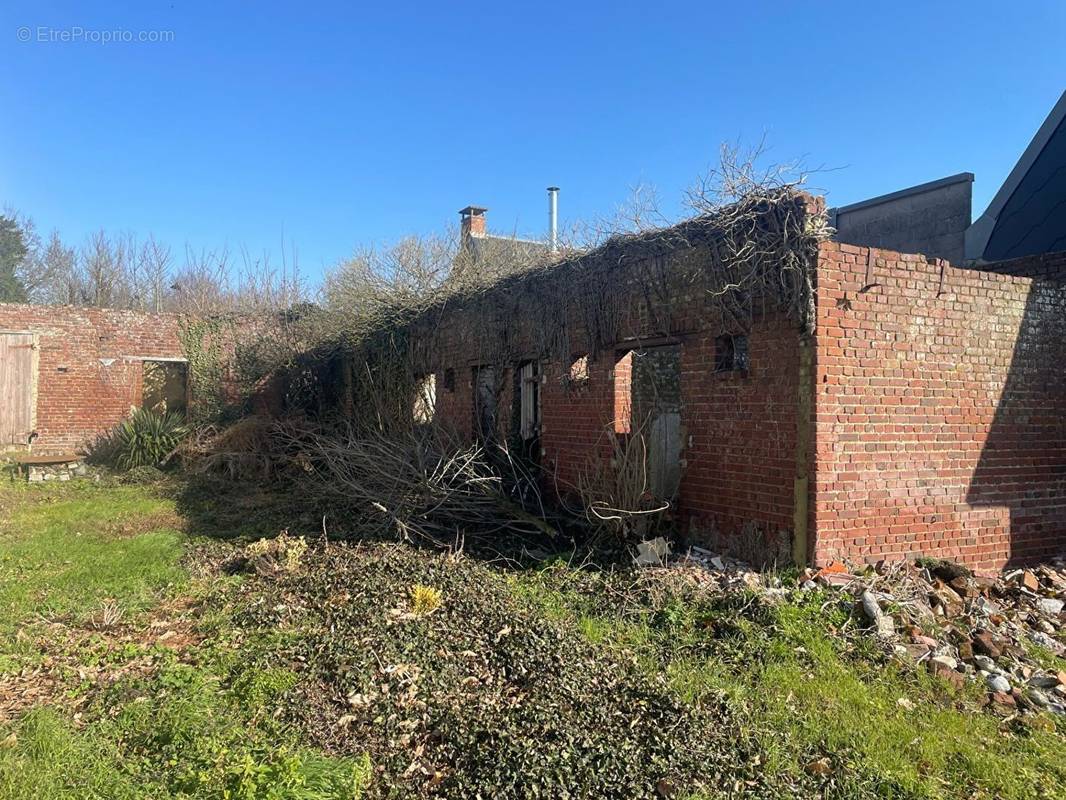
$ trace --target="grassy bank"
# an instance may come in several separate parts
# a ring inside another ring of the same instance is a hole
[[[123,798],[582,797],[731,797],[1051,798],[1066,795],[1066,729],[1047,715],[1003,719],[978,709],[977,698],[900,664],[885,647],[858,629],[838,596],[812,592],[708,594],[683,574],[578,568],[566,558],[525,570],[382,543],[270,547],[242,548],[249,518],[174,505],[179,487],[77,483],[51,486],[2,485],[0,504],[0,798]],[[255,518],[256,531],[283,527],[283,502],[274,520]]]
[[[212,599],[233,588],[231,579],[207,575],[198,560],[208,545],[189,537],[162,487],[73,484],[50,486],[4,485],[0,492],[0,707],[0,798],[225,798],[358,798],[369,774],[365,758],[334,758],[304,744],[295,729],[276,716],[278,697],[293,687],[294,674],[261,665],[258,642],[245,642],[238,648],[228,641],[226,619],[210,613]]]

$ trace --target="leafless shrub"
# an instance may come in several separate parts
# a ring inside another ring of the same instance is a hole
[[[349,259],[330,272],[326,279],[323,295],[328,306],[360,317],[374,314],[384,307],[417,305],[446,283],[459,256],[458,233],[452,232],[442,236],[409,236],[388,247],[366,247],[359,250]]]
[[[616,433],[612,422],[605,430],[585,461],[578,469],[574,486],[560,486],[559,494],[565,504],[567,496],[576,497],[580,507],[573,508],[573,502],[567,503],[571,512],[585,517],[599,538],[616,544],[633,544],[646,538],[662,521],[672,504],[652,496],[649,485],[647,440],[644,423],[628,434]]]
[[[720,145],[718,162],[696,178],[684,193],[685,205],[697,214],[712,214],[752,196],[774,195],[784,190],[794,190],[807,184],[809,172],[801,159],[784,162],[767,162],[768,147],[764,138],[752,146],[744,146],[738,143],[724,143]]]

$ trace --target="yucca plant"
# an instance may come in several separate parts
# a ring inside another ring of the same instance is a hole
[[[134,410],[128,419],[119,424],[115,432],[115,463],[118,468],[125,470],[143,466],[158,466],[178,445],[189,434],[182,415],[172,412],[158,413],[144,408]]]

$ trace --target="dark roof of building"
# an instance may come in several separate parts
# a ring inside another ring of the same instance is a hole
[[[1036,254],[1066,250],[1066,93],[1065,91],[982,216],[971,226],[966,235],[966,257],[971,259],[989,262]]]
[[[542,259],[549,249],[545,243],[532,240],[490,235],[483,236],[470,236],[467,244],[476,262],[507,265],[524,264]]]

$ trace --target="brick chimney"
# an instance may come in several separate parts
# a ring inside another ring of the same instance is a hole
[[[461,234],[464,241],[470,237],[483,238],[486,234],[486,216],[487,208],[472,205],[464,208],[459,212],[461,216]]]

